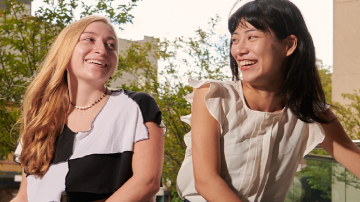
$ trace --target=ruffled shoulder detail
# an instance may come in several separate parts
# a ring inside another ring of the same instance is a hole
[[[205,80],[201,80],[189,79],[188,82],[195,90],[191,93],[186,96],[186,99],[191,105],[193,102],[194,93],[196,89],[206,84],[210,84],[209,90],[205,96],[205,103],[210,114],[219,122],[222,135],[224,129],[223,125],[226,120],[226,115],[228,112],[230,107],[228,106],[237,104],[235,103],[239,98],[239,93],[237,89],[237,82],[229,81]],[[191,131],[184,136],[184,140],[187,147],[185,156],[191,155]],[[182,121],[190,125],[191,125],[191,114],[185,116],[179,117]]]
[[[309,123],[308,126],[308,134],[307,139],[304,144],[305,147],[304,150],[303,156],[299,163],[297,170],[298,173],[300,171],[307,166],[306,162],[304,158],[307,154],[315,148],[318,144],[322,143],[325,137],[325,133],[320,123]]]
[[[195,90],[206,84],[210,84],[209,90],[205,96],[205,103],[211,115],[222,125],[224,117],[224,109],[226,106],[226,101],[229,100],[229,90],[232,91],[233,87],[231,82],[224,81],[210,80],[199,80],[191,79],[191,77],[188,81],[190,85],[194,88],[194,91],[186,96],[186,100],[191,104],[193,103],[193,99]],[[182,121],[191,125],[191,114],[184,116],[180,117]]]

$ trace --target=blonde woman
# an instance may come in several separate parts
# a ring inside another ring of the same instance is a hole
[[[89,16],[73,23],[66,27],[58,36],[46,58],[39,73],[27,89],[24,99],[20,140],[20,145],[15,153],[20,155],[20,162],[24,170],[19,192],[12,202],[21,201],[37,202],[62,201],[66,199],[70,201],[147,201],[158,191],[160,183],[163,154],[163,130],[160,126],[161,118],[161,113],[153,98],[147,94],[121,90],[117,91],[110,90],[105,87],[105,83],[114,72],[118,61],[118,41],[113,27],[106,18],[98,16]]]

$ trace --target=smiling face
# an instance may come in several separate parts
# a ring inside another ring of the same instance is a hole
[[[277,89],[284,81],[286,58],[289,54],[288,39],[280,40],[276,38],[272,32],[268,33],[257,29],[246,21],[242,24],[240,24],[232,35],[232,39],[231,54],[236,61],[242,74],[243,81],[254,86],[272,86]]]
[[[78,42],[75,47],[69,64],[67,69],[69,73],[70,79],[75,79],[84,81],[94,83],[94,82],[104,84],[114,72],[117,64],[118,59],[117,52],[117,41],[116,36],[113,31],[108,24],[101,21],[96,21],[89,24],[80,36]]]

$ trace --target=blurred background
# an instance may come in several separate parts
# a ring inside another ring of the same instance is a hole
[[[165,140],[165,154],[162,178],[162,186],[156,197],[156,201],[181,201],[176,192],[176,176],[184,157],[185,147],[183,136],[190,130],[189,126],[180,121],[179,117],[191,113],[190,105],[183,98],[193,90],[187,83],[187,78],[231,80],[228,57],[230,37],[227,30],[227,19],[235,0],[184,0],[180,1],[168,0],[94,0],[90,1],[72,0],[38,0],[32,1],[20,0],[0,0],[0,156],[0,202],[9,201],[18,190],[21,178],[21,167],[13,162],[13,155],[18,139],[22,97],[29,83],[35,75],[54,38],[68,24],[84,16],[95,14],[107,16],[115,26],[119,39],[119,64],[116,73],[107,85],[113,88],[121,88],[149,93],[155,98],[163,113],[163,121],[167,128]],[[292,0],[302,12],[314,41],[317,57],[317,64],[328,103],[337,106],[332,108],[343,125],[347,133],[359,147],[360,135],[360,40],[358,36],[360,29],[360,0]],[[329,202],[360,201],[360,181],[320,148],[316,148],[305,157],[308,166],[296,175],[285,201]]]

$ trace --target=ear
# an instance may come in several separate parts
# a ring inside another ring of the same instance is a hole
[[[286,56],[290,56],[296,49],[297,45],[297,40],[298,40],[296,36],[294,35],[289,35],[286,39],[287,42],[285,43],[287,43],[286,48],[287,49]]]

